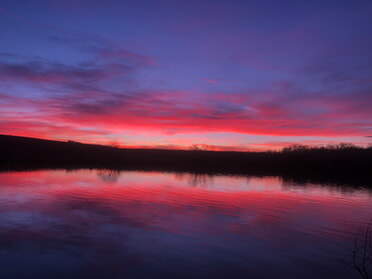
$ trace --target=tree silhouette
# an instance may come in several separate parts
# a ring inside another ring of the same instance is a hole
[[[350,239],[349,255],[345,258],[342,258],[341,261],[346,265],[355,270],[360,274],[362,278],[366,279],[370,278],[369,274],[370,274],[372,263],[372,228],[371,223],[366,227],[360,227],[358,231],[354,232],[349,231]]]

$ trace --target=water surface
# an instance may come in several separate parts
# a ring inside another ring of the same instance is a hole
[[[339,259],[349,257],[350,232],[367,225],[372,217],[372,193],[367,189],[358,189],[318,185],[298,185],[285,183],[278,177],[215,176],[151,172],[118,172],[106,170],[48,170],[44,171],[0,173],[0,278],[212,278],[360,278],[357,273],[343,264]]]

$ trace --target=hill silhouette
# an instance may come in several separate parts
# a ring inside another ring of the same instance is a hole
[[[372,186],[372,148],[363,148],[354,146],[350,144],[342,144],[319,148],[313,148],[297,145],[286,148],[279,152],[268,151],[262,152],[205,151],[199,150],[173,150],[151,149],[129,149],[98,145],[86,144],[70,141],[66,142],[5,135],[0,135],[0,170],[45,169],[62,168],[66,169],[85,168],[91,168],[125,170],[147,170],[218,174],[273,175],[279,175],[288,180],[300,182],[334,182]]]

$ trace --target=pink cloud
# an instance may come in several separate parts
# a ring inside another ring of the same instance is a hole
[[[156,61],[152,58],[148,56],[137,54],[129,51],[125,49],[117,49],[104,48],[100,49],[95,50],[99,56],[103,59],[105,60],[110,59],[125,59],[129,60],[133,63],[140,66],[155,66],[157,65]]]
[[[216,80],[204,78],[203,80],[209,83],[215,84],[219,85],[221,83],[217,81]]]
[[[183,92],[153,92],[111,93],[95,91],[69,95],[63,98],[52,97],[47,100],[37,100],[29,101],[18,97],[13,99],[9,97],[2,101],[7,103],[7,108],[14,108],[14,113],[9,113],[3,121],[8,122],[7,129],[18,120],[17,111],[22,111],[26,108],[33,107],[32,118],[37,118],[40,123],[50,121],[71,127],[91,127],[108,131],[130,130],[137,131],[156,131],[164,133],[171,131],[175,136],[179,133],[230,132],[245,134],[287,136],[333,136],[366,135],[365,127],[372,116],[369,109],[368,96],[361,94],[360,98],[350,103],[347,98],[340,98],[336,100],[319,96],[314,98],[294,100],[290,105],[276,101],[263,103],[256,99],[245,96],[227,94],[224,99],[224,94],[217,94],[216,98],[203,102],[203,97],[197,102],[191,99],[185,99]],[[317,112],[311,112],[317,102],[319,107],[325,106],[328,110]],[[56,130],[50,127],[50,134]]]

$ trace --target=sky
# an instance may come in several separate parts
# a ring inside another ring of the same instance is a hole
[[[196,144],[210,150],[255,150],[278,149],[295,143],[319,146],[342,142],[364,145],[372,144],[372,0],[312,0],[264,0],[260,1],[238,0],[221,1],[141,0],[124,1],[106,0],[0,0],[0,134],[14,135],[131,147],[187,149]]]

